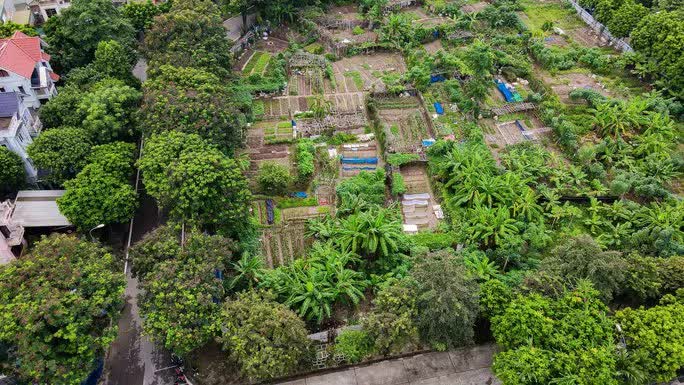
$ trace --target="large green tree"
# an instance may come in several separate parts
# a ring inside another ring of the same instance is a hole
[[[24,168],[23,162],[20,156],[12,152],[4,146],[0,146],[0,162],[3,166],[0,170],[0,192],[3,193],[11,192],[23,186],[26,181],[26,172]]]
[[[178,67],[191,67],[202,68],[212,73],[217,73],[222,77],[228,77],[230,66],[230,45],[226,37],[226,33],[218,7],[211,0],[186,0],[172,3],[170,12],[160,15],[146,32],[143,50],[153,68],[164,63],[172,63]]]
[[[684,90],[684,47],[681,43],[684,39],[684,18],[681,10],[669,12],[664,11],[652,13],[643,18],[632,32],[630,43],[640,56],[640,65],[643,72],[654,77],[658,86],[668,91],[672,95],[682,99]]]
[[[370,313],[361,321],[363,328],[368,334],[371,340],[375,342],[375,350],[382,354],[397,353],[408,350],[418,344],[419,337],[417,328],[414,321],[417,313],[415,292],[411,288],[409,283],[403,280],[392,280],[383,287],[373,301],[373,307]]]
[[[158,135],[154,135],[146,141],[142,157],[139,163],[148,193],[157,200],[160,206],[170,211],[172,217],[183,221],[195,222],[199,225],[212,226],[226,232],[234,234],[238,232],[248,224],[250,195],[246,180],[235,160],[227,157],[217,149],[196,135],[170,131]]]
[[[75,225],[82,230],[86,230],[99,224],[122,223],[128,221],[134,214],[137,207],[137,194],[129,182],[129,178],[132,173],[133,155],[135,148],[132,144],[118,143],[112,143],[107,145],[94,147],[90,162],[75,178],[64,183],[66,191],[64,195],[57,200],[60,211]]]
[[[200,69],[163,66],[155,72],[155,77],[144,84],[144,100],[141,108],[142,126],[150,132],[157,133],[168,131],[177,131],[193,134],[197,134],[218,146],[228,155],[243,144],[247,121],[251,115],[251,97],[246,93],[231,87],[214,74]]]
[[[235,244],[231,239],[216,235],[211,236],[202,233],[195,229],[188,229],[185,233],[186,240],[182,240],[182,231],[179,225],[170,224],[159,227],[148,233],[130,248],[130,255],[132,262],[132,272],[138,276],[141,280],[145,280],[145,276],[155,270],[156,266],[167,260],[179,259],[185,254],[190,253],[194,255],[207,255],[220,258],[223,264],[227,265],[232,261],[235,248]]]
[[[108,78],[116,79],[122,81],[126,84],[135,88],[140,88],[140,82],[133,76],[132,71],[134,64],[135,57],[130,50],[117,41],[113,40],[99,42],[96,49],[93,62],[86,66],[77,68],[68,73],[66,80],[69,85],[76,85],[82,88],[86,88],[92,84]]]
[[[97,143],[106,143],[116,140],[132,138],[137,129],[133,115],[143,94],[119,80],[109,79],[96,83],[90,92],[86,93],[81,100],[76,111],[82,118],[81,126],[90,134],[93,141]]]
[[[28,383],[79,385],[95,367],[95,360],[104,354],[117,335],[117,321],[123,301],[125,278],[111,253],[95,244],[67,235],[54,235],[39,240],[29,254],[10,264],[0,267],[0,341],[11,348],[12,353],[4,364],[3,371],[8,374],[12,373]]]
[[[89,134],[84,129],[69,127],[65,127],[56,129],[47,130],[35,139],[28,148],[27,151],[37,168],[50,172],[45,179],[50,181],[59,185],[63,184],[66,180],[72,179],[81,169],[87,165],[92,145]]]
[[[628,308],[617,312],[615,318],[620,325],[626,339],[627,349],[632,352],[637,366],[647,373],[649,378],[662,382],[667,382],[676,377],[677,373],[684,365],[684,323],[682,319],[684,312],[684,290],[680,289],[677,296],[667,295],[662,298],[659,305],[648,309],[643,308],[635,309]]]
[[[63,10],[60,15],[50,18],[44,26],[47,41],[49,45],[48,50],[54,56],[53,63],[59,72],[66,73],[74,68],[87,65],[92,61],[99,42],[109,40],[115,40],[131,50],[133,45],[135,32],[130,23],[109,0],[74,0],[71,6]]]
[[[308,355],[308,349],[310,342],[307,337],[308,333],[302,320],[286,306],[275,301],[275,296],[269,292],[248,291],[237,295],[235,299],[224,303],[218,325],[220,330],[217,340],[221,343],[232,359],[240,364],[240,371],[243,376],[253,380],[278,377],[295,372]]]
[[[552,300],[535,294],[528,296],[520,296],[512,301],[504,312],[492,317],[492,330],[498,344],[504,349],[496,355],[493,367],[495,374],[506,384],[532,385],[554,383],[571,383],[580,385],[619,384],[616,378],[617,368],[616,348],[613,342],[613,324],[607,316],[608,309],[599,299],[599,293],[592,288],[590,283],[582,282],[575,291],[568,292],[559,300]]]
[[[416,260],[409,273],[415,291],[417,312],[415,322],[422,340],[436,348],[443,350],[473,343],[475,321],[479,313],[478,290],[478,284],[467,274],[462,260],[449,251],[445,250],[429,254]]]
[[[583,235],[565,241],[554,248],[542,262],[540,268],[542,275],[549,274],[560,278],[560,281],[572,286],[581,280],[589,280],[605,299],[610,299],[621,290],[627,268],[627,262],[620,252],[612,251],[604,251],[589,235]],[[538,275],[532,272],[530,280],[533,280]],[[555,289],[562,291],[563,287]]]
[[[232,256],[232,251],[225,246],[230,246],[230,240],[217,236],[211,236],[198,233],[191,235],[182,252],[171,258],[161,258],[142,279],[141,286],[143,290],[139,300],[145,333],[177,354],[184,355],[204,345],[214,337],[221,307],[220,303],[226,295],[222,275]],[[147,261],[155,256],[146,256]]]
[[[50,99],[48,102],[39,109],[39,115],[45,129],[54,128],[65,126],[72,127],[80,127],[82,120],[81,116],[75,113],[83,98],[84,90],[76,86],[68,85],[58,89],[58,94]]]

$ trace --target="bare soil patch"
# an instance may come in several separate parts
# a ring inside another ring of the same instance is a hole
[[[461,9],[466,14],[479,12],[486,8],[488,4],[487,2],[476,2],[478,3],[471,4],[467,4],[462,6]]]
[[[439,51],[444,49],[443,45],[441,41],[442,40],[436,40],[434,41],[423,45],[423,46],[426,50],[428,53],[433,54]]]
[[[404,224],[416,225],[419,230],[430,229],[436,228],[439,222],[436,212],[440,212],[441,208],[437,208],[438,203],[435,198],[430,185],[426,166],[422,164],[401,166],[400,171],[407,189],[407,193],[403,195],[402,206],[402,213],[404,220]],[[407,199],[416,194],[423,196],[429,196],[429,199],[419,199],[415,200]]]
[[[591,89],[605,96],[610,96],[610,92],[605,89],[597,79],[585,73],[577,72],[579,73],[568,73],[552,75],[546,73],[542,75],[543,80],[548,84],[564,103],[575,103],[570,99],[569,94],[576,89]]]

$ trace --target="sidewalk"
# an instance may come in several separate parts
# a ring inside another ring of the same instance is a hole
[[[411,385],[501,385],[500,381],[494,377],[490,369],[495,349],[494,345],[482,345],[469,348],[446,352],[435,352],[404,358],[388,360],[368,365],[355,367],[319,375],[312,375],[301,379],[284,382],[277,385],[398,385],[402,384]]]

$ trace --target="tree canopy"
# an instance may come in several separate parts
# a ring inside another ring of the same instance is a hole
[[[46,40],[49,45],[48,51],[54,56],[53,64],[59,72],[66,73],[75,68],[87,65],[93,60],[98,45],[101,41],[114,40],[118,42],[123,46],[131,49],[133,44],[135,31],[129,22],[109,0],[74,0],[70,6],[54,17],[50,18],[45,25]]]
[[[219,322],[221,333],[217,340],[223,344],[224,350],[228,351],[232,359],[239,363],[242,376],[251,379],[262,379],[279,377],[296,371],[309,354],[309,342],[304,322],[285,305],[275,302],[275,296],[268,292],[247,291],[243,293],[239,293],[235,299],[226,302],[223,306]]]
[[[13,349],[2,368],[28,382],[79,385],[95,367],[95,360],[106,352],[116,336],[118,319],[123,301],[125,282],[119,266],[112,254],[98,245],[67,235],[53,235],[38,241],[29,254],[14,262],[0,267],[0,323],[4,326],[0,330],[0,341]]]
[[[202,69],[161,66],[153,79],[146,82],[144,88],[144,100],[141,109],[142,125],[148,132],[159,133],[170,131],[177,131],[189,134],[196,134],[216,145],[228,155],[243,144],[247,120],[251,113],[251,96],[228,86],[215,75]]]
[[[135,146],[127,143],[113,143],[92,148],[93,155],[90,159],[90,163],[83,168],[75,178],[63,183],[66,190],[64,195],[56,200],[60,210],[75,226],[82,230],[87,230],[100,224],[121,223],[128,221],[132,218],[137,207],[137,193],[129,182],[133,169]]]
[[[229,158],[197,135],[170,131],[150,137],[146,142],[142,157],[138,164],[143,176],[148,193],[157,200],[160,206],[170,211],[172,217],[206,226],[213,226],[230,234],[238,231],[248,223],[250,194],[246,180],[234,159]]]
[[[11,192],[23,186],[26,182],[26,172],[24,168],[23,162],[20,156],[12,152],[7,148],[3,146],[0,146],[0,164],[4,164],[0,171],[0,192],[6,193]]]
[[[62,184],[66,181],[73,178],[81,169],[87,165],[92,145],[89,133],[80,128],[66,127],[59,128],[45,131],[30,144],[27,151],[37,168],[50,172],[45,179],[58,185]]]

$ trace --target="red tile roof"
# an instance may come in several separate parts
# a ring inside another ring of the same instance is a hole
[[[0,68],[13,72],[25,78],[30,78],[37,62],[50,59],[50,55],[43,52],[41,48],[41,41],[39,37],[31,37],[17,30],[11,38],[4,39],[0,39]]]

